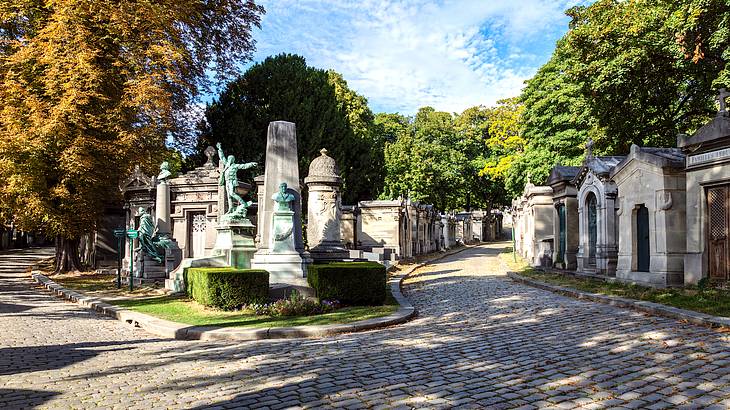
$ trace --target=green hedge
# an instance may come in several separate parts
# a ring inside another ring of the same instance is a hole
[[[226,268],[187,268],[186,273],[187,293],[194,300],[203,305],[230,310],[246,304],[257,303],[264,303],[268,300],[269,282],[269,273],[264,270]]]
[[[309,265],[307,279],[310,286],[317,292],[317,296],[322,300],[336,300],[349,305],[382,305],[386,297],[386,270],[384,266],[374,262],[333,262],[335,263]]]

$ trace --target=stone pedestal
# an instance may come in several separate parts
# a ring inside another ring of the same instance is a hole
[[[294,237],[294,227],[293,220],[295,215],[294,211],[278,210],[273,212],[271,225],[269,232],[271,233],[267,249],[268,253],[257,252],[252,263],[252,268],[267,270],[270,274],[270,284],[276,287],[289,285],[299,288],[307,287],[306,277],[307,267],[311,260],[306,253],[302,255],[296,249]]]
[[[217,233],[216,242],[213,253],[217,256],[223,256],[228,266],[240,269],[247,269],[251,268],[251,260],[256,250],[254,242],[254,226],[247,218],[239,221],[235,221],[225,222],[216,227]]]

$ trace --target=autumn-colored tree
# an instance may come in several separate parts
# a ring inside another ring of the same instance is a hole
[[[222,81],[236,75],[240,64],[250,59],[254,44],[250,31],[258,25],[263,9],[250,0],[169,0],[135,2],[100,0],[37,0],[15,1],[1,0],[0,5],[0,196],[0,207],[24,230],[41,230],[57,238],[57,271],[79,269],[78,247],[79,237],[93,230],[105,200],[118,196],[117,182],[135,163],[150,167],[167,154],[164,143],[171,137],[185,141],[189,108],[211,83],[206,73],[210,70]]]

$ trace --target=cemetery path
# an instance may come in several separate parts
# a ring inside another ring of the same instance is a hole
[[[373,407],[606,408],[730,407],[730,336],[713,330],[604,305],[575,300],[511,282],[506,277],[498,256],[507,244],[481,245],[445,258],[418,271],[405,285],[406,293],[420,312],[414,321],[397,327],[322,339],[278,340],[238,343],[163,340],[32,289],[29,284],[0,275],[0,408],[259,408],[317,407],[360,408]],[[0,266],[6,266],[8,255],[0,255]]]

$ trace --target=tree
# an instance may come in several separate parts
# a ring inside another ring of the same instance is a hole
[[[730,55],[730,6],[725,0],[633,1],[601,0],[589,6],[576,7],[566,12],[572,19],[570,31],[558,42],[553,56],[528,83],[520,98],[525,106],[521,127],[526,146],[524,152],[513,160],[506,181],[507,187],[512,195],[520,195],[528,173],[534,183],[542,183],[554,165],[578,165],[582,160],[584,144],[589,136],[595,141],[595,153],[607,155],[624,155],[632,143],[659,147],[674,146],[677,133],[691,133],[714,115],[713,97],[717,88],[728,85],[728,59]]]
[[[590,112],[608,137],[598,148],[615,153],[626,153],[632,143],[653,146],[674,146],[677,133],[692,132],[704,123],[715,113],[713,84],[726,66],[728,41],[726,24],[730,8],[725,0],[693,0],[673,1],[635,0],[629,1],[601,0],[588,7],[580,6],[567,11],[572,18],[571,29],[564,38],[575,57],[570,71],[587,99]],[[714,33],[719,29],[726,34]]]
[[[408,197],[415,200],[434,204],[439,210],[450,210],[460,208],[463,204],[464,175],[467,158],[457,147],[458,137],[454,128],[453,115],[443,112],[438,112],[429,106],[419,110],[406,129],[397,133],[397,138],[394,142],[386,143],[385,154],[385,185],[382,198]],[[401,122],[398,117],[390,117],[390,121],[380,123],[387,124],[389,129],[397,129]],[[381,120],[387,117],[380,116]]]
[[[513,197],[521,194],[528,175],[533,183],[544,183],[554,165],[577,165],[582,161],[584,144],[590,135],[602,147],[610,145],[595,125],[596,119],[591,115],[587,99],[583,96],[581,86],[568,72],[575,63],[574,58],[565,40],[559,40],[550,60],[529,80],[520,98],[524,108],[519,126],[525,144],[523,153],[515,157],[506,176],[507,189]]]
[[[243,75],[228,84],[219,97],[206,108],[206,121],[201,127],[197,151],[200,159],[206,146],[219,142],[241,160],[258,162],[262,167],[257,172],[263,171],[267,129],[269,121],[282,120],[296,123],[300,176],[306,176],[309,164],[318,155],[321,148],[326,148],[341,168],[344,184],[343,201],[350,202],[374,197],[381,184],[378,180],[382,162],[379,152],[382,146],[371,132],[374,116],[367,106],[367,101],[348,88],[341,75],[307,66],[305,58],[296,55],[282,54],[264,60],[248,69]]]
[[[254,44],[250,30],[258,25],[263,9],[252,1],[232,0],[185,0],[146,2],[86,1],[59,0],[55,1],[29,0],[22,2],[3,1],[0,5],[0,50],[2,57],[0,72],[0,205],[24,231],[41,229],[57,238],[56,270],[61,271],[79,269],[78,245],[80,236],[93,230],[105,200],[116,197],[119,177],[128,173],[135,163],[151,168],[167,153],[165,142],[170,136],[185,141],[188,108],[211,82],[205,72],[212,69],[220,81],[234,76],[240,64],[250,59]]]
[[[505,202],[504,179],[482,172],[496,157],[497,153],[490,149],[488,142],[490,138],[489,130],[494,110],[483,106],[475,106],[465,110],[455,118],[455,129],[459,137],[457,148],[466,156],[467,160],[465,167],[463,195],[465,196],[465,206],[467,210],[474,208],[490,209],[494,204]]]

